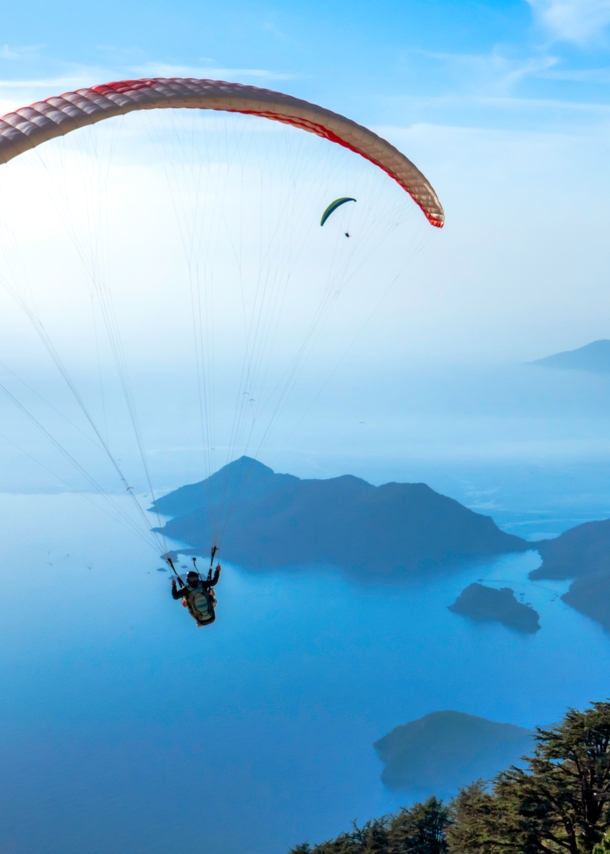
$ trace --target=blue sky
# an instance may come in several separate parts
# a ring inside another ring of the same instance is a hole
[[[272,3],[110,2],[73,3],[23,2],[4,9],[1,36],[2,78],[6,81],[94,81],[111,75],[199,74],[276,86],[348,113],[361,121],[389,124],[429,121],[474,126],[537,127],[567,123],[578,104],[580,124],[585,109],[589,121],[599,121],[600,106],[605,107],[610,79],[607,26],[610,21],[610,4],[604,0],[543,0],[485,3],[463,2],[344,2]]]
[[[430,179],[444,204],[448,220],[442,236],[435,237],[421,281],[421,294],[432,294],[427,307],[417,296],[418,328],[410,330],[409,341],[454,360],[470,357],[532,359],[610,335],[610,295],[606,272],[610,266],[604,211],[610,188],[610,102],[610,0],[517,0],[481,3],[448,0],[309,3],[198,2],[48,3],[26,1],[4,9],[0,39],[0,112],[78,86],[137,76],[203,76],[239,81],[283,90],[336,110],[379,131],[411,157]]]

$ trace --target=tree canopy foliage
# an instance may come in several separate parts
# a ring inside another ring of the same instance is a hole
[[[434,797],[393,814],[370,820],[360,827],[354,823],[352,829],[331,840],[314,846],[304,843],[291,850],[290,854],[610,854],[610,701],[592,703],[584,712],[570,708],[561,723],[549,728],[536,728],[534,755],[524,758],[525,768],[512,766],[488,782],[478,780],[460,790],[447,806]]]

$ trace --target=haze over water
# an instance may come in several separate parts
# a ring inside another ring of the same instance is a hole
[[[100,854],[208,850],[220,853],[277,854],[303,840],[319,841],[343,830],[353,818],[363,821],[411,799],[409,793],[393,794],[383,789],[373,742],[397,725],[438,709],[455,709],[530,727],[558,719],[567,705],[581,706],[607,695],[610,639],[600,627],[563,604],[558,597],[565,584],[530,584],[525,576],[540,560],[535,552],[503,558],[418,585],[401,588],[356,585],[332,570],[254,574],[226,565],[219,589],[218,620],[211,629],[198,631],[184,610],[169,597],[169,579],[134,539],[76,495],[2,495],[4,539],[0,625],[2,764],[0,807],[4,850],[12,854]],[[477,579],[512,588],[541,613],[541,632],[525,637],[497,624],[474,624],[446,610],[466,584]]]

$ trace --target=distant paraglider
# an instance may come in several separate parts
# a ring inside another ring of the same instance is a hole
[[[349,197],[342,197],[335,200],[327,207],[322,215],[320,222],[320,226],[324,226],[325,223],[332,213],[345,203],[350,202],[356,202],[357,200],[353,198]],[[344,236],[348,237],[350,236],[347,232]]]

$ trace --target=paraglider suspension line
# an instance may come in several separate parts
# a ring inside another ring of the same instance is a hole
[[[182,579],[180,575],[178,574],[172,559],[170,555],[165,556],[166,561],[170,567],[176,577],[180,583],[181,587],[185,587],[185,584]]]
[[[208,580],[212,580],[213,566],[215,557],[218,551],[218,546],[214,545],[211,550],[211,559],[210,566],[208,574]]]

